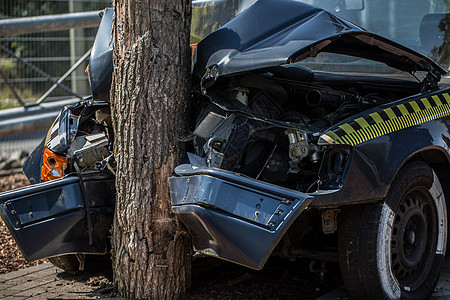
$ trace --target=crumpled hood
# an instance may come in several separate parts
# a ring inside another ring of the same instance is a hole
[[[359,27],[324,10],[293,0],[260,0],[221,28],[208,36],[198,44],[197,53],[197,60],[194,70],[194,75],[200,76],[206,71],[210,77],[216,78],[220,76],[301,61],[320,52],[344,54],[382,62],[389,66],[406,72],[423,71],[428,71],[439,77],[447,72],[430,59],[415,51],[383,37],[366,31]]]
[[[113,48],[112,29],[112,24],[114,12],[112,8],[106,8],[102,15],[102,20],[98,29],[92,50],[89,63],[89,79],[93,96],[100,99],[105,100],[109,97],[113,67],[113,63],[112,52]]]

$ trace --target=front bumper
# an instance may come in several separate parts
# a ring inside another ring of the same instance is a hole
[[[109,175],[94,172],[83,177],[83,181],[86,192],[86,199],[84,199],[79,178],[74,176],[33,185],[0,194],[0,215],[9,229],[25,258],[29,261],[54,256],[73,253],[105,254],[108,249],[108,232],[111,227],[114,204],[114,179]],[[89,241],[89,230],[92,234],[92,242]],[[87,216],[88,214],[91,221],[90,229]]]
[[[182,165],[175,169],[177,176],[169,178],[171,191],[172,209],[192,233],[193,241],[196,251],[221,258],[256,269],[261,269],[274,248],[287,230],[300,213],[305,210],[313,199],[310,195],[257,180],[231,172],[213,168],[200,168],[194,169],[189,165]]]

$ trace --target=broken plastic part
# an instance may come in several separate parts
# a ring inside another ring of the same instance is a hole
[[[68,151],[69,155],[77,160],[79,166],[83,168],[90,167],[94,166],[94,165],[110,155],[107,147],[109,143],[108,139],[104,133],[95,134],[76,137],[74,141],[72,142]]]
[[[205,139],[209,139],[213,130],[226,118],[222,116],[213,112],[210,112],[202,121],[197,127],[194,132],[194,135],[198,136]]]

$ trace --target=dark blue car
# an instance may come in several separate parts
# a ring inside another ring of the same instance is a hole
[[[450,91],[447,87],[447,69],[450,62],[449,33],[450,15],[445,1],[342,0],[332,1],[259,0],[247,8],[243,2],[237,16],[199,42],[193,54],[193,99],[196,109],[185,163],[177,167],[170,181],[172,209],[191,232],[195,251],[261,270],[270,255],[339,262],[344,283],[353,298],[424,299],[430,296],[436,286],[447,248],[448,223],[446,198],[450,199],[449,153],[450,149]],[[113,11],[106,9],[94,48],[89,68],[93,97],[64,109],[51,128],[45,140],[32,154],[24,170],[35,186],[0,194],[1,214],[27,259],[32,260],[47,257],[55,264],[70,270],[82,269],[87,258],[108,252],[108,232],[114,207],[114,163],[108,99],[112,61],[110,29]],[[195,1],[194,15],[211,6],[227,2]]]

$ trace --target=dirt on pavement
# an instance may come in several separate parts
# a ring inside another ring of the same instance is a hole
[[[28,180],[24,174],[20,173],[16,174],[0,177],[0,192],[3,192],[21,187],[23,187],[30,184]]]

